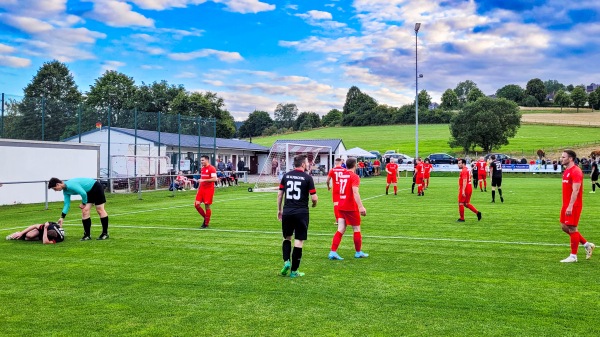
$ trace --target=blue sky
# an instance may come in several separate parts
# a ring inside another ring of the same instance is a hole
[[[295,103],[301,111],[313,111],[323,114],[333,108],[342,109],[348,89],[354,84],[382,104],[398,106],[413,102],[415,89],[414,22],[422,22],[419,34],[419,70],[424,76],[419,82],[419,89],[426,89],[436,101],[445,90],[467,79],[473,80],[488,95],[507,84],[525,85],[530,78],[555,79],[565,84],[587,84],[600,82],[600,0],[531,0],[513,1],[455,0],[439,1],[417,0],[30,0],[0,0],[0,92],[19,95],[44,62],[56,59],[68,64],[82,93],[107,69],[117,70],[133,77],[138,84],[166,80],[171,84],[183,84],[189,91],[214,91],[224,98],[228,109],[238,121],[256,109],[272,112],[278,103]]]

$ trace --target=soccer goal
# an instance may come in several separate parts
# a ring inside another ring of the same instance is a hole
[[[273,145],[268,156],[262,166],[257,179],[253,188],[249,188],[249,191],[260,192],[274,192],[278,190],[279,183],[284,173],[288,172],[293,169],[293,160],[296,155],[307,155],[310,166],[308,173],[312,175],[316,184],[325,181],[327,173],[331,167],[332,157],[332,147],[326,146],[281,142]]]
[[[171,167],[169,157],[165,156],[135,155],[113,155],[111,158],[111,172],[108,174],[111,182],[110,187],[111,191],[118,190],[132,191],[151,190],[163,188],[163,179],[156,179],[159,175],[167,173]]]

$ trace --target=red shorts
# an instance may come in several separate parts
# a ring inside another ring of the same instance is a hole
[[[486,180],[487,175],[485,171],[482,173],[478,172],[478,180]]]
[[[424,179],[429,179],[430,177],[430,175],[429,174],[425,174]]]
[[[201,203],[203,203],[207,205],[211,205],[213,203],[214,189],[203,189],[199,188],[197,192],[195,200]]]
[[[467,190],[465,191],[465,195],[464,197],[460,191],[459,190],[458,198],[458,202],[461,203],[470,203],[471,196],[472,194],[472,190]]]
[[[339,215],[339,218],[341,218],[345,220],[346,227],[347,226],[360,226],[361,224],[361,217],[359,212],[357,211],[346,211],[340,210],[338,211]]]
[[[423,176],[416,176],[415,183],[418,185],[422,185],[423,183]]]
[[[397,183],[397,175],[388,174],[387,177],[387,184],[393,183]]]
[[[572,211],[571,215],[567,216],[566,214],[566,210],[567,206],[563,206],[561,210],[560,219],[561,224],[563,224],[569,226],[578,226],[578,224],[582,210],[581,207],[573,207],[573,211]]]

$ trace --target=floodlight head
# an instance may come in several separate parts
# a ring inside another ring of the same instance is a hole
[[[423,74],[419,74],[418,76],[419,78],[423,78]]]
[[[416,23],[414,29],[416,34],[417,32],[418,34],[419,28],[420,30],[421,23]]]

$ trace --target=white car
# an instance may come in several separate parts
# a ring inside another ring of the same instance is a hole
[[[408,156],[404,154],[399,153],[395,153],[393,154],[389,154],[384,156],[384,157],[388,158],[395,158],[397,163],[399,164],[403,164],[414,163],[414,158]]]

